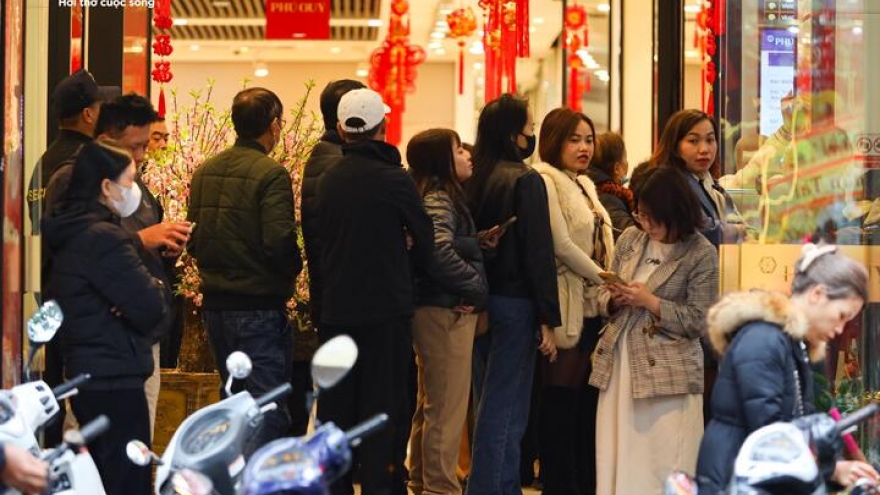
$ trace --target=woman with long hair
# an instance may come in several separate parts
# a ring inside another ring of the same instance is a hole
[[[622,184],[629,170],[625,144],[621,135],[614,132],[607,132],[596,137],[595,150],[592,160],[586,173],[595,185],[601,202],[607,211],[613,225],[615,239],[635,222],[632,215],[634,208],[634,200],[632,190]]]
[[[418,373],[417,403],[410,436],[409,487],[414,494],[461,494],[461,488],[456,472],[461,434],[465,423],[470,391],[472,352],[477,315],[485,306],[488,290],[477,232],[466,205],[461,184],[471,177],[473,169],[469,153],[464,149],[457,132],[446,129],[431,129],[417,134],[408,142],[406,154],[410,172],[434,225],[434,252],[423,273],[417,274],[417,298],[413,324],[413,337]]]
[[[559,108],[551,111],[544,119],[540,130],[539,153],[543,162],[533,166],[543,178],[548,194],[548,203],[556,264],[562,325],[553,329],[557,356],[556,362],[542,361],[539,419],[540,456],[545,495],[583,495],[595,493],[595,418],[598,390],[587,383],[591,369],[590,357],[598,340],[602,320],[598,313],[597,289],[604,281],[598,274],[609,268],[614,253],[614,240],[611,221],[591,180],[584,173],[592,160],[595,147],[595,131],[592,121],[584,114],[565,108]]]
[[[702,428],[703,357],[698,339],[704,330],[706,310],[716,301],[718,286],[718,257],[716,249],[699,233],[702,217],[694,194],[679,170],[669,167],[647,169],[635,186],[637,228],[628,229],[617,241],[611,268],[615,275],[599,289],[599,309],[609,317],[596,347],[590,383],[600,389],[597,417],[597,495],[625,495],[641,493],[660,493],[665,478],[673,470],[694,471]]]
[[[556,280],[556,272],[546,190],[540,175],[523,162],[534,152],[536,140],[532,113],[526,101],[510,94],[504,94],[484,107],[479,117],[473,162],[475,175],[466,189],[469,206],[478,230],[497,230],[507,226],[496,247],[487,255],[485,264],[489,286],[489,331],[475,340],[473,366],[474,404],[477,415],[473,444],[472,468],[467,487],[468,494],[520,494],[520,443],[527,425],[536,348],[554,360],[555,350],[551,329],[561,325]]]
[[[89,373],[91,378],[72,399],[72,408],[80,423],[84,424],[103,414],[111,420],[112,428],[89,446],[108,495],[149,494],[150,471],[129,462],[125,457],[125,445],[134,438],[150,445],[150,425],[144,382],[153,371],[152,332],[167,314],[170,301],[162,282],[152,276],[140,258],[133,236],[120,226],[121,219],[131,215],[141,202],[141,193],[135,181],[135,164],[130,154],[117,148],[96,143],[90,143],[83,146],[76,159],[66,194],[60,205],[42,223],[42,229],[53,258],[48,287],[64,312],[65,318],[60,332],[66,377]]]
[[[684,174],[688,184],[695,193],[703,219],[702,232],[713,245],[718,246],[723,243],[735,243],[745,240],[750,236],[749,231],[731,197],[717,182],[710,171],[717,166],[719,130],[716,121],[709,115],[701,110],[685,109],[677,112],[671,116],[664,129],[656,149],[649,162],[649,167],[669,166],[677,169]]]
[[[748,435],[764,426],[814,413],[812,363],[823,359],[827,343],[842,333],[846,324],[858,316],[868,298],[868,272],[860,263],[838,252],[835,246],[806,244],[795,267],[790,296],[770,291],[749,291],[727,295],[708,311],[709,339],[717,352],[723,356],[718,378],[711,399],[713,418],[708,425],[700,447],[697,474],[700,492],[712,495],[722,492],[729,482],[737,454]],[[877,472],[868,464],[851,461],[839,461],[834,472],[823,473],[828,480],[847,486],[862,477],[878,478]]]

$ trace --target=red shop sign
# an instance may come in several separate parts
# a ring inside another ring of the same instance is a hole
[[[265,6],[266,18],[266,26],[265,35],[266,39],[330,39],[330,0],[266,0]]]

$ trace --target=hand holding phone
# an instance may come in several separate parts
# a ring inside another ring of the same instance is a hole
[[[512,216],[501,224],[500,223],[499,227],[501,231],[505,231],[508,227],[517,221],[517,216],[513,215],[515,216]]]

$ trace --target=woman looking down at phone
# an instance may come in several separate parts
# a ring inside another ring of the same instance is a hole
[[[562,325],[553,329],[557,355],[556,363],[542,360],[539,427],[541,469],[544,480],[544,495],[583,495],[595,493],[595,418],[598,390],[587,383],[591,369],[590,356],[598,340],[601,320],[598,314],[597,290],[604,280],[598,274],[607,270],[613,256],[614,239],[610,219],[591,180],[584,174],[593,156],[595,133],[592,121],[585,115],[566,108],[551,110],[544,120],[540,131],[539,152],[544,163],[533,165],[544,181],[547,191],[550,222],[557,268],[557,281],[562,321]]]
[[[666,475],[675,470],[694,471],[702,431],[703,356],[699,341],[705,325],[705,313],[718,297],[718,257],[714,246],[699,232],[702,214],[694,194],[680,171],[670,167],[648,169],[633,186],[636,200],[635,218],[640,228],[630,228],[621,235],[615,247],[611,270],[629,283],[603,284],[599,290],[599,309],[609,317],[595,350],[590,384],[600,388],[597,417],[597,495],[659,494]]]

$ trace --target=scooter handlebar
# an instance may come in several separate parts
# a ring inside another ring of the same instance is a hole
[[[358,445],[360,441],[384,427],[390,417],[384,413],[380,413],[354,427],[346,433],[346,437],[350,444],[354,446]]]
[[[872,402],[872,403],[843,418],[836,423],[836,430],[838,435],[852,427],[870,418],[880,412],[880,405],[876,402]]]
[[[79,375],[64,383],[63,383],[52,389],[53,395],[58,398],[63,396],[72,390],[77,388],[86,383],[91,379],[91,375],[87,373],[83,373]]]
[[[51,465],[58,459],[64,455],[68,450],[77,449],[89,443],[109,429],[110,425],[109,419],[105,415],[101,415],[96,418],[82,427],[78,430],[70,430],[65,433],[63,443],[57,448],[44,457],[44,461]]]
[[[255,399],[255,401],[258,407],[262,407],[283,397],[291,393],[293,389],[292,388],[291,384],[287,383],[277,387],[260,397]]]

